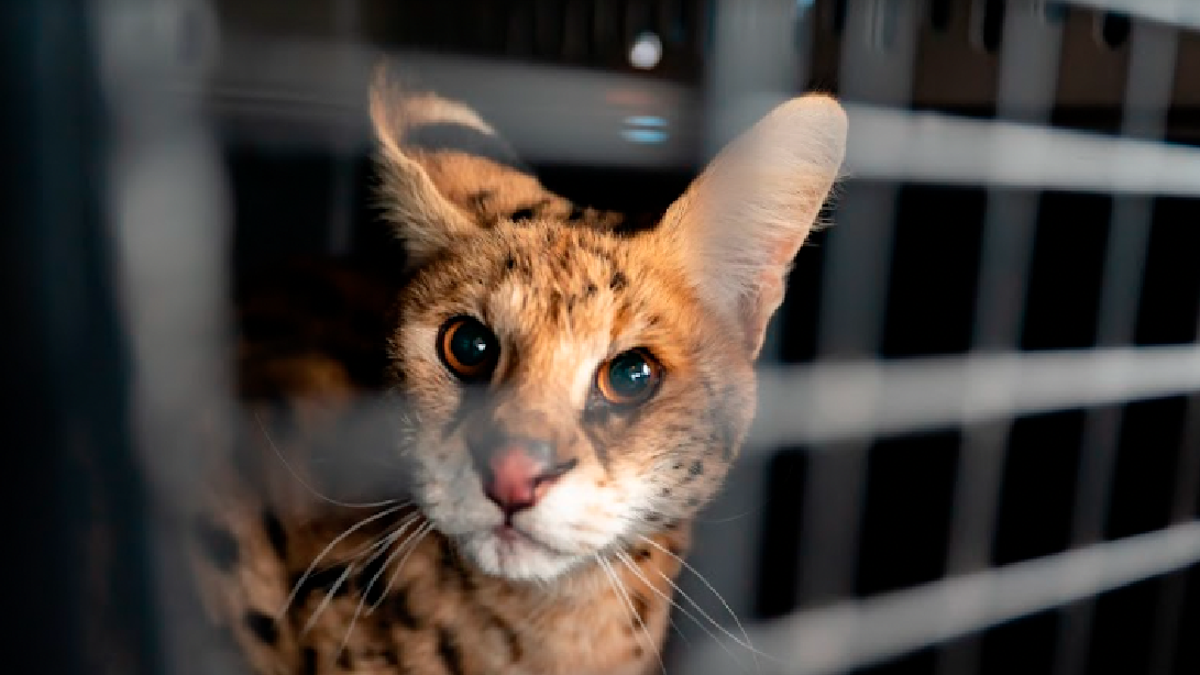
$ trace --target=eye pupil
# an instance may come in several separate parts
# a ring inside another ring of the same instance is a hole
[[[635,397],[649,385],[653,376],[653,370],[644,357],[635,353],[626,353],[614,359],[610,367],[610,381],[613,393],[623,397]]]
[[[488,377],[497,360],[499,346],[493,333],[485,326],[475,319],[468,317],[458,317],[447,322],[443,329],[439,340],[441,357],[446,366],[458,377],[465,380],[473,381]]]
[[[481,331],[482,326],[466,324],[454,332],[451,342],[451,349],[455,358],[465,366],[476,366],[486,361],[490,356],[491,349],[490,336]]]
[[[661,368],[656,360],[642,350],[636,349],[617,355],[598,371],[597,390],[608,404],[620,406],[628,406],[640,403],[653,394],[661,377]]]

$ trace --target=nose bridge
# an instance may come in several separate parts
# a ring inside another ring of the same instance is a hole
[[[500,392],[491,415],[492,426],[497,432],[509,438],[523,438],[547,441],[563,452],[571,443],[576,424],[572,410],[560,391],[555,391],[555,387],[541,387],[525,385],[506,388]]]

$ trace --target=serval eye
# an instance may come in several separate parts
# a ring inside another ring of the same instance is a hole
[[[630,406],[644,402],[654,393],[661,379],[662,368],[648,353],[639,348],[621,353],[601,366],[597,374],[597,390],[607,403],[618,406]]]
[[[485,379],[491,375],[499,356],[499,344],[494,334],[483,324],[471,317],[457,317],[448,321],[440,331],[438,346],[439,355],[448,369],[460,379],[466,382],[475,382]]]

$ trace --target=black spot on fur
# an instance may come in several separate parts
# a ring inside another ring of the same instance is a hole
[[[368,605],[377,605],[383,598],[383,589],[387,587],[387,581],[384,577],[383,570],[383,564],[387,562],[388,556],[379,555],[374,557],[370,562],[363,566],[362,571],[358,573],[358,587],[361,591]],[[373,578],[375,583],[370,583]]]
[[[598,291],[598,287],[593,283],[589,282],[585,289],[585,297],[590,298],[594,297]]]
[[[613,274],[610,283],[610,288],[615,291],[619,291],[625,289],[628,284],[628,280],[626,276],[623,272],[618,271]]]
[[[505,269],[512,271],[516,266],[516,261],[514,256],[510,255],[506,257],[505,264]]]
[[[692,508],[699,506],[703,501],[699,498],[694,497],[687,500],[687,506]]]
[[[294,601],[297,605],[302,605],[309,595],[315,592],[333,592],[335,598],[344,595],[348,592],[348,584],[343,583],[334,590],[334,586],[345,572],[345,567],[337,565],[318,569],[308,576],[296,591],[296,597]],[[293,587],[301,581],[297,576],[292,583]]]
[[[644,653],[644,649],[639,645],[635,645],[633,648],[633,656],[635,659],[639,659],[643,657]]]
[[[240,555],[238,543],[231,533],[205,520],[199,520],[196,525],[196,535],[205,553],[213,564],[222,572],[230,572],[237,563]]]
[[[648,523],[657,523],[662,521],[663,515],[656,512],[651,512],[644,516],[643,520]]]
[[[316,650],[311,647],[304,647],[301,656],[301,664],[300,671],[301,675],[316,675],[317,671],[318,659]]]
[[[640,624],[645,625],[647,622],[647,614],[649,609],[649,605],[647,599],[643,595],[638,592],[634,591],[631,598],[636,618]]]
[[[336,660],[336,664],[339,669],[349,671],[353,669],[353,663],[349,648],[339,650]]]
[[[276,554],[282,559],[286,559],[287,551],[287,535],[282,523],[276,514],[268,508],[263,513],[263,526],[269,541]]]
[[[275,620],[271,617],[257,610],[249,610],[244,617],[245,624],[249,631],[261,642],[269,646],[273,646],[278,642],[279,636],[279,629]]]
[[[464,675],[464,666],[461,651],[453,634],[445,626],[437,626],[437,646],[438,654],[450,675]]]
[[[523,657],[523,648],[519,639],[519,636],[512,626],[511,626],[499,616],[493,613],[489,613],[488,622],[493,629],[500,633],[508,647],[510,660],[513,662],[519,662]]]
[[[637,562],[643,562],[651,557],[651,551],[646,548],[638,548],[633,550],[633,559]]]
[[[418,617],[414,614],[409,603],[407,588],[399,588],[390,596],[386,607],[390,614],[400,625],[409,630],[414,631],[421,629],[422,623]]]
[[[694,460],[690,466],[688,472],[692,477],[696,477],[701,476],[704,472],[704,466],[702,460]]]

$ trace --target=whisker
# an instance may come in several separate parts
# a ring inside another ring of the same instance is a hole
[[[666,675],[665,665],[651,635],[645,623],[637,613],[623,585],[609,563],[597,554],[593,555],[612,582],[614,589],[622,600],[631,617],[642,628],[642,634],[659,663],[662,674]]]
[[[339,647],[337,654],[341,653],[347,646],[353,630],[361,614],[370,591],[387,569],[390,563],[405,550],[406,545],[411,541],[411,534],[409,540],[402,543],[391,552],[384,561],[380,568],[371,578],[365,588],[360,591],[358,604]],[[365,562],[363,566],[369,565],[390,546],[401,539],[411,524],[411,520],[404,528],[389,535],[385,540],[386,544],[382,547]],[[419,532],[424,528],[423,524],[414,533]],[[383,595],[386,595],[386,588]]]
[[[657,588],[646,578],[625,553],[617,550],[618,555],[627,567],[658,595],[696,624],[706,635],[720,646],[740,666],[741,662],[720,637],[716,635],[702,622],[684,606]],[[723,628],[702,609],[697,607],[698,612],[711,624],[723,632]],[[683,593],[674,582],[660,571],[656,570],[675,591],[681,594]],[[755,658],[756,672],[761,672],[761,666]],[[747,647],[753,654],[757,650]],[[741,642],[734,638],[735,642],[741,646]]]
[[[656,594],[666,601],[669,605],[677,608],[687,616],[695,621],[695,618],[690,616],[685,608],[680,607],[672,599],[657,588],[643,575],[629,556],[620,550],[615,550],[614,552],[618,560]],[[677,626],[668,612],[668,620],[671,626],[680,636],[690,646],[690,642],[682,630]]]
[[[433,523],[427,521],[424,525],[414,532],[410,539],[401,545],[401,549],[407,547],[407,551],[397,564],[396,568],[387,583],[383,592],[378,599],[368,608],[368,614],[374,611],[387,595],[407,560],[417,549],[422,540],[433,530]]]
[[[330,542],[314,559],[291,590],[282,607],[277,613],[276,620],[281,620],[297,596],[300,590],[326,555],[341,542],[358,530],[375,521],[397,512],[406,506],[406,504],[398,504],[362,520],[350,527]]]
[[[308,619],[299,634],[301,639],[314,627],[319,617],[329,605],[339,589],[347,580],[355,566],[352,564],[349,564],[333,585],[326,593],[321,602]]]
[[[736,614],[721,595],[702,574],[689,564],[682,558],[646,536],[639,535],[640,539],[670,556],[680,563],[682,567],[694,574],[717,598],[734,621],[742,636],[741,640],[730,631],[711,619],[698,603],[688,595],[665,574],[659,570],[655,571],[661,576],[684,598],[698,611],[712,622],[723,633],[738,644],[758,655],[779,663],[778,659],[756,649],[752,644],[747,632]]]
[[[396,524],[397,525],[387,532],[377,541],[362,548],[350,557],[353,559],[358,559],[383,547],[389,546],[396,541],[402,532],[408,528],[408,526],[422,518],[421,513],[413,513],[406,517]],[[373,554],[371,558],[378,557]]]
[[[329,497],[320,492],[306,482],[288,461],[285,456],[275,443],[258,411],[254,411],[253,415],[270,447],[293,478],[310,493],[320,499],[336,506],[348,508],[376,508],[393,504],[398,501],[393,499],[376,502],[361,503],[345,502]]]

